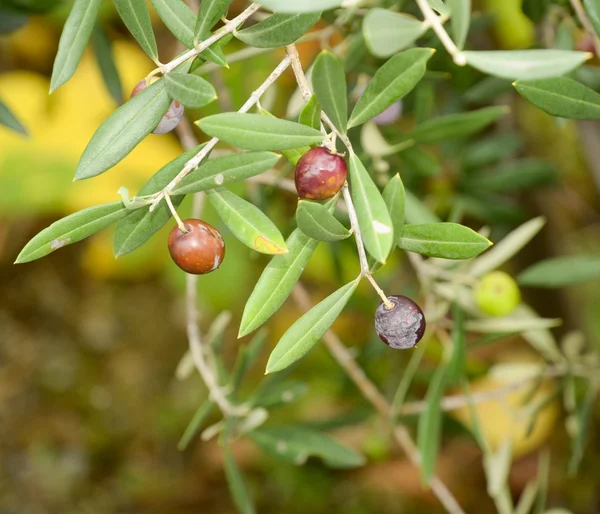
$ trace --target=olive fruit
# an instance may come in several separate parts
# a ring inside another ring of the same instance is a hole
[[[324,200],[333,196],[338,192],[345,183],[348,171],[345,160],[339,155],[334,153],[323,147],[318,147],[310,150],[301,157],[297,164],[295,172],[295,183],[298,194],[301,199],[320,200]]]
[[[420,307],[412,300],[404,296],[388,296],[388,300],[392,304],[392,308],[387,308],[384,302],[381,302],[376,311],[375,316],[375,328],[381,340],[394,349],[406,349],[413,348],[423,337],[426,327],[426,322],[424,314]]]
[[[183,224],[187,232],[183,232],[177,224],[172,230],[168,239],[168,246],[170,254],[175,264],[184,271],[191,274],[204,274],[209,273],[217,269],[223,261],[225,253],[225,245],[221,235],[216,229],[206,222],[196,219],[186,219]]]
[[[170,105],[167,111],[154,130],[153,129],[153,134],[164,134],[174,130],[184,116],[184,107],[178,101],[173,101]],[[145,79],[141,80],[134,88],[131,93],[130,98],[134,97],[155,81],[159,79],[153,77],[148,81]]]
[[[521,302],[521,296],[519,288],[514,279],[506,273],[501,271],[493,271],[483,276],[475,289],[475,300],[478,307],[484,312],[489,315],[498,317],[510,314]]]

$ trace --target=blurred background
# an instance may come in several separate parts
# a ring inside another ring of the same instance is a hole
[[[218,442],[195,439],[184,452],[178,449],[179,440],[206,392],[198,376],[179,381],[174,374],[187,345],[184,329],[184,276],[168,258],[166,238],[170,225],[136,252],[115,260],[110,230],[27,265],[12,265],[19,251],[31,237],[59,217],[95,204],[117,200],[119,186],[135,192],[155,171],[182,152],[176,135],[150,136],[111,171],[90,181],[71,182],[78,159],[99,124],[117,107],[118,92],[107,90],[93,46],[88,49],[73,79],[49,96],[49,79],[61,29],[72,2],[47,2],[53,9],[16,15],[0,10],[0,97],[28,130],[25,136],[0,125],[0,512],[4,514],[235,513],[226,484]],[[317,459],[299,467],[270,458],[245,439],[233,447],[261,513],[370,513],[441,512],[432,494],[422,488],[418,472],[396,448],[386,424],[379,419],[322,347],[317,349],[287,378],[294,402],[280,402],[271,419],[328,429],[335,438],[365,454],[369,464],[351,471],[330,471]],[[515,155],[542,159],[552,167],[552,177],[505,195],[503,202],[469,214],[464,222],[476,228],[489,224],[495,242],[524,220],[541,214],[549,220],[541,234],[505,269],[512,275],[541,259],[563,255],[600,253],[600,153],[598,123],[555,120],[508,91],[481,103],[509,103],[513,110],[506,124],[515,138]],[[583,464],[576,478],[566,476],[571,449],[560,402],[550,397],[532,431],[520,430],[509,482],[515,498],[536,474],[539,448],[552,448],[549,505],[567,505],[574,513],[600,512],[600,472],[598,468],[597,408],[592,408]],[[243,307],[267,259],[237,242],[207,205],[205,218],[225,235],[228,256],[220,270],[199,280],[200,310],[204,331],[223,310],[231,312],[231,322],[222,337],[223,362],[231,367],[241,343],[236,336]],[[410,356],[390,352],[376,337],[371,322],[377,301],[369,287],[362,287],[334,327],[387,397],[392,397]],[[468,512],[494,512],[483,474],[480,451],[457,411],[444,418],[444,441],[437,470]],[[578,330],[589,349],[600,346],[600,283],[594,282],[560,290],[523,289],[524,298],[544,317],[561,317],[565,323],[555,332],[559,338]],[[220,102],[188,115],[190,120],[222,110],[236,110],[283,56],[277,50],[211,72],[208,76],[221,93]],[[482,41],[500,48],[528,48],[536,36],[536,25],[522,13],[519,1],[489,0],[479,4]],[[358,267],[352,242],[320,246],[302,278],[316,301],[356,275]],[[460,171],[452,154],[440,154],[441,170],[427,177],[401,159],[390,161],[430,208],[445,217],[460,186]],[[101,11],[101,25],[110,39],[124,97],[154,66],[131,38],[108,0]],[[485,370],[498,363],[531,358],[517,337],[474,349],[468,356],[475,391],[498,386]],[[289,234],[294,224],[295,196],[272,188],[248,186],[247,195],[276,221],[283,234]],[[301,312],[291,300],[271,319],[265,351],[245,381],[243,390],[249,395],[260,383],[268,351]],[[418,295],[414,272],[401,254],[377,276],[388,293]],[[439,110],[452,109],[453,97],[472,91],[481,77],[471,70],[460,70],[453,77],[431,80],[440,96]],[[479,407],[489,438],[508,430],[506,408],[523,400],[519,396]],[[411,402],[422,399],[441,350],[430,343],[407,397]],[[264,103],[282,117],[295,87],[293,75],[285,74]],[[153,19],[163,61],[180,51],[156,15]],[[574,48],[589,46],[582,31],[574,25],[563,30]],[[303,61],[308,65],[321,48],[318,42],[299,45]],[[406,99],[406,116],[389,129],[399,131],[411,120],[411,98]],[[587,65],[591,81],[597,80],[599,62],[597,57]],[[406,415],[402,420],[413,430],[418,416]],[[431,66],[442,71],[447,64],[442,55]],[[229,14],[239,12],[246,3],[235,1]],[[243,47],[232,40],[226,54]],[[190,213],[189,198],[179,211]]]

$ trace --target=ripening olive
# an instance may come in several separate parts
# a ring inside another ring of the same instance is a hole
[[[172,229],[168,239],[168,248],[173,261],[184,271],[191,274],[204,274],[209,273],[217,269],[223,261],[225,253],[225,245],[221,235],[216,229],[206,222],[196,219],[188,219],[183,222],[187,232],[183,232],[177,225]]]
[[[340,155],[334,153],[323,147],[318,147],[310,150],[303,155],[297,164],[295,174],[295,182],[299,197],[303,199],[318,200],[324,200],[333,196],[339,191],[344,184],[348,173],[346,162]]]

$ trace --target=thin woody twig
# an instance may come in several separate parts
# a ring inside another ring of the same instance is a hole
[[[417,4],[423,15],[427,24],[432,28],[442,43],[457,65],[462,66],[466,65],[466,59],[452,40],[444,28],[440,19],[432,9],[426,0],[416,0]]]
[[[353,381],[363,395],[375,408],[379,413],[393,428],[394,437],[411,462],[418,468],[421,464],[421,456],[407,429],[402,425],[394,425],[394,421],[390,416],[391,408],[386,399],[367,376],[361,367],[357,364],[349,350],[343,344],[335,332],[330,330],[322,337],[325,345],[333,357]],[[431,480],[430,485],[433,492],[450,514],[466,514],[444,482],[434,475]],[[312,307],[312,303],[305,288],[298,281],[292,293],[294,299],[303,311],[308,311]]]
[[[592,39],[596,55],[600,57],[600,39],[597,34],[595,29],[582,4],[580,0],[569,0],[577,16],[583,27],[587,33]]]

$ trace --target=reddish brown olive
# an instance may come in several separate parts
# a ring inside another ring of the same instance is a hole
[[[345,160],[339,155],[331,152],[327,149],[323,147],[318,147],[310,150],[303,155],[297,164],[295,174],[295,183],[298,194],[301,199],[320,200],[324,200],[333,196],[340,190],[346,180],[348,171]]]
[[[177,225],[172,229],[168,239],[168,246],[170,254],[175,264],[184,271],[191,274],[204,274],[209,273],[217,269],[223,261],[225,254],[225,244],[220,233],[208,223],[197,219],[188,219],[183,222],[187,232],[182,232]]]
[[[170,104],[169,108],[154,130],[153,129],[153,134],[164,134],[174,130],[184,116],[184,107],[178,101],[174,101]],[[130,98],[134,97],[155,81],[159,79],[153,77],[148,81],[145,79],[141,80],[133,89],[131,93]]]
[[[406,349],[413,348],[423,337],[426,327],[426,322],[424,314],[420,307],[412,300],[404,296],[387,296],[393,307],[388,309],[382,301],[378,307],[375,314],[375,328],[381,340],[394,349]]]

